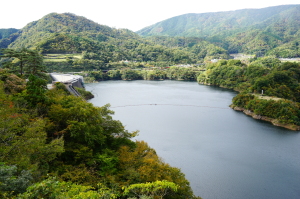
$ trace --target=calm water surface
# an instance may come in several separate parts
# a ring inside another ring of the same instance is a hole
[[[300,199],[300,133],[273,126],[269,123],[253,119],[240,112],[234,111],[228,107],[236,93],[228,90],[198,84],[194,82],[164,81],[107,81],[98,83],[86,85],[87,90],[92,91],[95,96],[90,102],[97,106],[101,106],[110,103],[112,108],[115,112],[114,119],[120,120],[129,131],[140,130],[137,140],[145,140],[150,146],[156,150],[159,156],[172,166],[180,168],[190,182],[195,194],[207,199],[251,199],[255,198],[262,199]]]

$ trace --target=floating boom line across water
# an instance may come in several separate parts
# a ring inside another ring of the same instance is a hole
[[[121,108],[125,107],[138,106],[179,106],[192,107],[207,108],[223,109],[231,109],[229,108],[220,107],[206,106],[194,105],[190,105],[174,104],[136,104],[134,105],[125,105],[119,106],[109,107],[112,108]]]

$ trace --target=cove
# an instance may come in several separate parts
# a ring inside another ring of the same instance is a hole
[[[240,112],[232,110],[229,106],[236,93],[230,90],[209,86],[199,85],[195,82],[167,81],[106,81],[98,83],[86,84],[86,89],[92,92],[96,97],[89,101],[98,107],[110,103],[115,114],[113,118],[121,121],[129,131],[140,130],[139,136],[134,139],[146,141],[157,153],[163,160],[172,166],[180,168],[190,182],[195,195],[198,195],[205,199],[222,198],[238,199],[267,198],[280,199],[284,198],[295,199],[300,199],[300,152],[299,148],[300,138],[300,133],[275,126],[267,122],[256,120]]]

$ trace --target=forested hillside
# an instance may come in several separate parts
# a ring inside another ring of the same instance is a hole
[[[102,107],[95,107],[81,98],[76,97],[70,94],[62,83],[55,84],[53,89],[47,90],[47,75],[43,72],[44,68],[41,55],[35,50],[23,49],[21,52],[5,48],[2,52],[5,57],[14,59],[7,59],[5,63],[6,69],[0,69],[0,183],[0,198],[79,198],[83,199],[98,198],[138,198],[142,196],[148,198],[163,196],[167,198],[195,198],[189,184],[180,169],[172,167],[160,159],[154,150],[142,141],[133,141],[132,138],[139,132],[128,132],[120,121],[113,120],[112,116],[113,112],[109,108],[109,104]]]
[[[46,63],[51,69],[59,70],[65,68],[70,70],[95,69],[104,69],[111,68],[111,66],[120,61],[127,61],[134,62],[138,65],[143,65],[148,64],[152,65],[169,66],[175,64],[188,64],[201,62],[205,59],[222,58],[230,58],[226,50],[207,41],[196,39],[189,40],[185,38],[173,39],[163,39],[155,40],[151,38],[146,39],[129,30],[112,28],[98,24],[83,17],[68,13],[61,14],[55,13],[51,13],[39,20],[30,23],[18,32],[3,40],[0,44],[3,48],[19,49],[24,47],[26,48],[37,49],[46,56]],[[61,59],[55,59],[51,58],[53,54],[70,54]],[[204,47],[202,50],[196,49],[195,45],[200,45]]]
[[[285,127],[295,130],[299,130],[300,122],[300,113],[299,109],[300,105],[300,94],[299,96],[300,86],[299,82],[300,76],[300,64],[288,62],[281,63],[278,59],[267,57],[265,58],[253,59],[251,63],[247,65],[237,60],[222,60],[217,63],[208,65],[205,72],[201,73],[197,78],[197,81],[201,84],[214,85],[226,88],[234,89],[240,92],[233,100],[232,107],[237,107],[251,111],[259,117],[259,119],[264,116],[271,118],[269,121],[274,119],[273,124],[278,125],[281,123]]]
[[[230,53],[248,53],[255,54],[259,56],[268,55],[274,55],[278,57],[292,57],[299,56],[299,50],[294,48],[291,49],[287,48],[298,42],[300,31],[299,33],[300,15],[300,5],[284,5],[282,6],[278,6],[259,9],[247,9],[234,11],[210,13],[192,14],[187,14],[171,18],[145,28],[137,32],[139,34],[143,36],[170,36],[199,37],[211,42],[225,49]],[[277,52],[280,50],[286,51],[282,53]]]
[[[196,81],[201,84],[218,86],[241,91],[233,100],[232,107],[249,110],[260,117],[268,117],[276,120],[275,124],[288,124],[288,128],[299,130],[300,122],[300,84],[300,63],[282,62],[274,57],[299,57],[300,29],[300,5],[287,5],[267,8],[215,13],[191,14],[176,17],[140,31],[143,36],[126,29],[117,29],[101,25],[85,18],[69,13],[60,14],[52,13],[37,21],[32,22],[20,30],[0,30],[0,46],[1,50],[0,77],[0,198],[109,198],[156,198],[160,197],[176,199],[196,198],[193,194],[189,184],[180,169],[172,167],[160,159],[152,148],[142,141],[132,141],[137,132],[128,132],[120,121],[112,119],[113,112],[108,105],[96,107],[82,99],[71,96],[62,83],[56,83],[51,91],[47,89],[48,77],[45,72],[60,71],[81,71],[89,81],[146,79],[144,80],[173,80]],[[243,61],[230,59],[229,53],[251,53],[253,58]]]
[[[8,29],[0,29],[0,40],[3,39],[7,38],[8,37],[12,34],[17,32],[18,30],[19,29],[10,28]]]
[[[17,29],[12,28],[8,29],[0,29],[0,49],[3,48],[7,48],[9,44],[10,44],[16,39],[19,34],[18,33],[19,30]]]

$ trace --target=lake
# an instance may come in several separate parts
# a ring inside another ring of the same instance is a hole
[[[281,199],[285,198],[294,199],[300,199],[300,133],[275,126],[263,121],[257,120],[229,108],[232,98],[236,95],[235,91],[209,86],[199,85],[195,82],[169,81],[106,81],[98,83],[86,84],[86,89],[92,92],[96,97],[89,101],[97,106],[102,106],[110,102],[111,108],[115,112],[114,119],[119,120],[131,131],[140,130],[139,136],[134,139],[146,141],[157,153],[166,162],[172,166],[180,168],[190,182],[195,195],[200,196],[205,199],[213,199],[218,198],[227,199],[243,199],[264,198]]]

